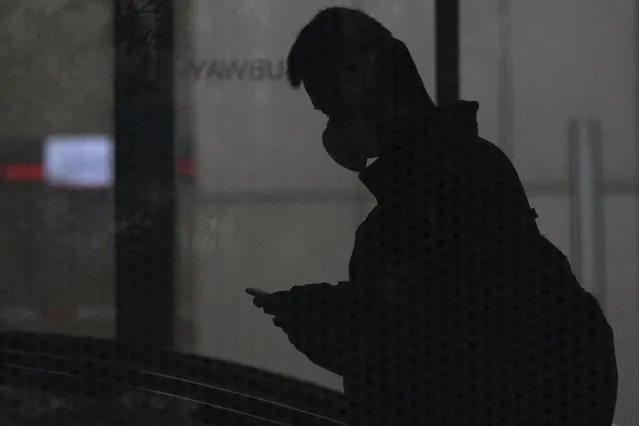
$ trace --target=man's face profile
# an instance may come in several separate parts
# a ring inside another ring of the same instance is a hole
[[[342,88],[335,81],[331,81],[327,78],[322,80],[309,78],[304,84],[305,89],[314,108],[322,113],[332,120],[338,120],[353,119],[356,114],[358,102],[356,98],[347,99]]]

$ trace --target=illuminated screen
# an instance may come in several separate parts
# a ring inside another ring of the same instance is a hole
[[[110,187],[113,183],[114,168],[113,163],[113,142],[107,135],[58,135],[48,137],[45,143],[44,154],[44,175],[46,183],[51,186],[76,188],[80,189],[87,188],[103,188]]]

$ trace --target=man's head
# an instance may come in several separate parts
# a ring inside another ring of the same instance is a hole
[[[416,67],[405,45],[393,37],[390,31],[372,17],[358,10],[340,7],[332,7],[320,11],[299,33],[288,56],[287,70],[289,82],[294,89],[303,85],[315,108],[323,113],[330,119],[323,137],[325,147],[332,158],[341,165],[353,171],[361,171],[366,165],[366,160],[378,156],[379,140],[375,137],[377,124],[393,118],[401,110],[419,98],[419,102],[430,101]]]
[[[337,118],[341,115],[359,111],[348,111],[358,109],[357,100],[354,95],[361,95],[376,82],[369,81],[375,77],[371,69],[376,55],[393,40],[392,34],[373,18],[357,10],[338,7],[332,7],[321,11],[300,31],[288,56],[287,72],[290,85],[296,88],[303,84],[314,106],[331,118]],[[371,83],[368,88],[364,83]]]

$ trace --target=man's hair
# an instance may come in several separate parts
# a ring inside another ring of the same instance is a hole
[[[331,71],[338,67],[355,68],[370,55],[374,53],[382,42],[393,37],[391,32],[375,19],[360,10],[342,7],[331,7],[322,10],[300,31],[289,53],[287,60],[287,75],[289,83],[294,88],[298,88],[307,78],[318,79],[330,78]]]

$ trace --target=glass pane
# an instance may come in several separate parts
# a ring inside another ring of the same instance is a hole
[[[600,124],[602,132],[604,194],[603,209],[605,264],[605,300],[602,306],[615,333],[620,377],[616,418],[619,424],[630,424],[637,415],[637,358],[639,349],[637,321],[637,272],[635,266],[637,254],[636,213],[632,204],[636,202],[636,143],[637,139],[636,78],[636,5],[632,2],[602,2],[591,0],[520,2],[509,0],[493,0],[481,3],[468,0],[461,2],[462,26],[461,38],[462,98],[480,102],[480,133],[503,149],[512,159],[529,192],[536,195],[530,198],[540,217],[538,222],[543,233],[569,256],[577,235],[571,235],[572,216],[570,184],[569,123],[573,118],[592,117]]]
[[[314,110],[303,89],[294,90],[286,83],[285,59],[299,30],[320,10],[329,6],[357,6],[376,18],[408,46],[428,89],[434,90],[433,2],[385,1],[273,1],[232,0],[212,2],[192,0],[189,12],[178,11],[177,37],[179,48],[176,66],[179,108],[177,114],[179,140],[192,145],[195,155],[196,173],[192,187],[183,187],[180,194],[181,268],[179,287],[182,320],[178,335],[181,349],[258,366],[334,387],[340,387],[340,380],[311,363],[291,346],[283,335],[255,310],[243,292],[246,287],[255,286],[270,290],[287,289],[294,285],[316,282],[335,282],[348,278],[347,269],[356,229],[374,204],[355,174],[346,171],[332,161],[322,146],[321,137],[326,121],[322,114]]]
[[[0,192],[1,240],[0,273],[2,280],[0,302],[0,327],[5,329],[101,336],[111,336],[113,331],[114,277],[112,171],[112,91],[111,11],[109,4],[101,1],[55,0],[28,3],[11,2],[0,5],[0,36],[2,40],[4,65],[0,70]]]
[[[636,224],[636,219],[639,213],[637,209],[637,201],[636,196],[610,195],[606,197],[604,208],[606,236],[605,240],[606,250],[606,303],[609,320],[614,331],[616,340],[617,360],[620,370],[619,390],[617,412],[617,424],[629,424],[624,420],[635,414],[637,396],[639,392],[639,382],[634,378],[638,376],[623,376],[635,371],[639,352],[636,345],[637,337],[637,298],[634,293],[636,289],[637,265],[637,237],[639,230]]]
[[[568,152],[567,145],[568,123],[572,117],[593,116],[602,121],[604,136],[604,169],[606,177],[615,182],[632,180],[635,164],[634,147],[634,129],[636,117],[634,104],[635,68],[634,7],[631,2],[613,3],[569,1],[557,6],[557,2],[545,1],[533,4],[503,0],[494,0],[486,3],[462,1],[461,53],[462,97],[480,101],[480,129],[483,136],[495,142],[514,159],[516,166],[526,181],[550,183],[566,182],[568,178]]]

